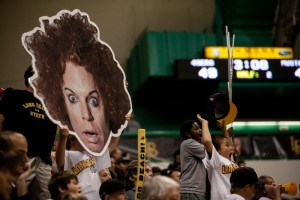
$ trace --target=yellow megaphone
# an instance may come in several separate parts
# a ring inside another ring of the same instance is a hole
[[[215,93],[209,97],[209,111],[212,117],[212,118],[216,119],[219,123],[223,124],[223,120],[225,124],[226,125],[231,124],[235,119],[237,115],[237,108],[235,104],[231,101],[229,101],[227,97],[224,94],[220,93]]]
[[[280,189],[281,193],[287,194],[291,196],[295,196],[297,193],[297,186],[295,182],[287,182],[289,183],[282,184]]]

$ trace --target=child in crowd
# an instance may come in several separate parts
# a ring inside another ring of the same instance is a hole
[[[108,168],[104,168],[106,169],[103,169],[99,171],[99,175],[101,182],[102,183],[106,181],[107,180],[112,178],[110,172]]]
[[[254,196],[255,192],[255,184],[257,183],[258,179],[257,175],[254,169],[250,167],[241,167],[232,172],[230,179],[231,187],[231,194],[221,199],[228,200],[252,200]]]
[[[58,170],[70,170],[77,175],[78,179],[81,184],[81,190],[82,194],[90,200],[100,200],[99,194],[99,190],[101,183],[99,176],[99,171],[106,168],[110,167],[110,159],[108,150],[101,156],[96,157],[91,155],[87,152],[84,149],[77,139],[72,135],[70,135],[70,150],[66,151],[66,147],[67,141],[69,135],[69,131],[67,127],[63,127],[60,131],[60,136],[59,141],[56,152],[56,158],[57,166]]]
[[[202,130],[199,124],[193,120],[188,120],[181,124],[180,129],[180,134],[184,141],[181,143],[180,148],[181,173],[181,176],[179,181],[180,185],[181,200],[188,200],[192,199],[199,200],[206,200],[206,170],[202,161],[205,156],[205,150],[204,146],[201,142],[203,135],[204,131],[209,133],[208,128],[207,121],[201,120]]]
[[[48,186],[49,191],[51,194],[51,198],[54,200],[59,200],[64,193],[68,192],[76,194],[81,192],[81,187],[79,184],[78,178],[77,177],[73,172],[69,171],[62,171],[60,172],[54,173],[52,176]]]
[[[127,197],[124,183],[121,180],[117,179],[110,179],[102,183],[101,188],[100,186],[99,194],[102,200],[128,200],[128,197]]]
[[[202,143],[204,144],[206,152],[205,158],[203,162],[207,170],[209,182],[210,182],[211,190],[210,195],[212,199],[224,199],[226,195],[230,195],[230,178],[231,174],[234,170],[238,168],[238,165],[234,161],[232,155],[234,152],[234,150],[232,142],[228,132],[233,131],[231,127],[228,131],[225,124],[217,124],[221,129],[223,133],[222,135],[215,135],[213,142],[208,126],[208,122],[206,119],[202,118],[200,114],[197,115],[198,120],[202,123]]]

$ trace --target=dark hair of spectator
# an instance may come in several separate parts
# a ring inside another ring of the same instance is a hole
[[[72,180],[76,180],[78,183],[78,179],[77,177],[73,172],[69,171],[61,171],[53,174],[49,183],[48,187],[49,191],[51,194],[51,198],[54,200],[60,199],[59,198],[61,194],[61,193],[59,189],[61,189],[59,188],[67,190],[68,189],[68,185],[71,181]]]
[[[191,120],[190,120],[183,122],[180,126],[180,133],[181,137],[185,140],[189,138],[187,135],[187,133],[191,132],[191,130],[195,121]]]

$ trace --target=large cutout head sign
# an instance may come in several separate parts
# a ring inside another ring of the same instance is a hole
[[[112,50],[109,45],[100,40],[98,27],[94,23],[90,21],[88,14],[77,10],[72,11],[62,10],[56,16],[50,17],[40,17],[40,26],[22,35],[22,41],[23,45],[32,58],[32,65],[35,72],[34,76],[30,78],[30,83],[34,90],[35,96],[41,100],[46,111],[51,120],[60,126],[67,125],[73,135],[75,135],[80,142],[88,152],[94,155],[99,156],[103,154],[107,148],[112,136],[119,136],[122,131],[127,125],[125,115],[130,114],[132,110],[131,105],[131,100],[126,87],[126,78],[124,72],[116,59]]]

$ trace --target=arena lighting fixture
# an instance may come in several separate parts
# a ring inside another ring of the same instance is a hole
[[[237,126],[300,126],[300,121],[237,121],[232,123],[234,124],[232,125]]]

